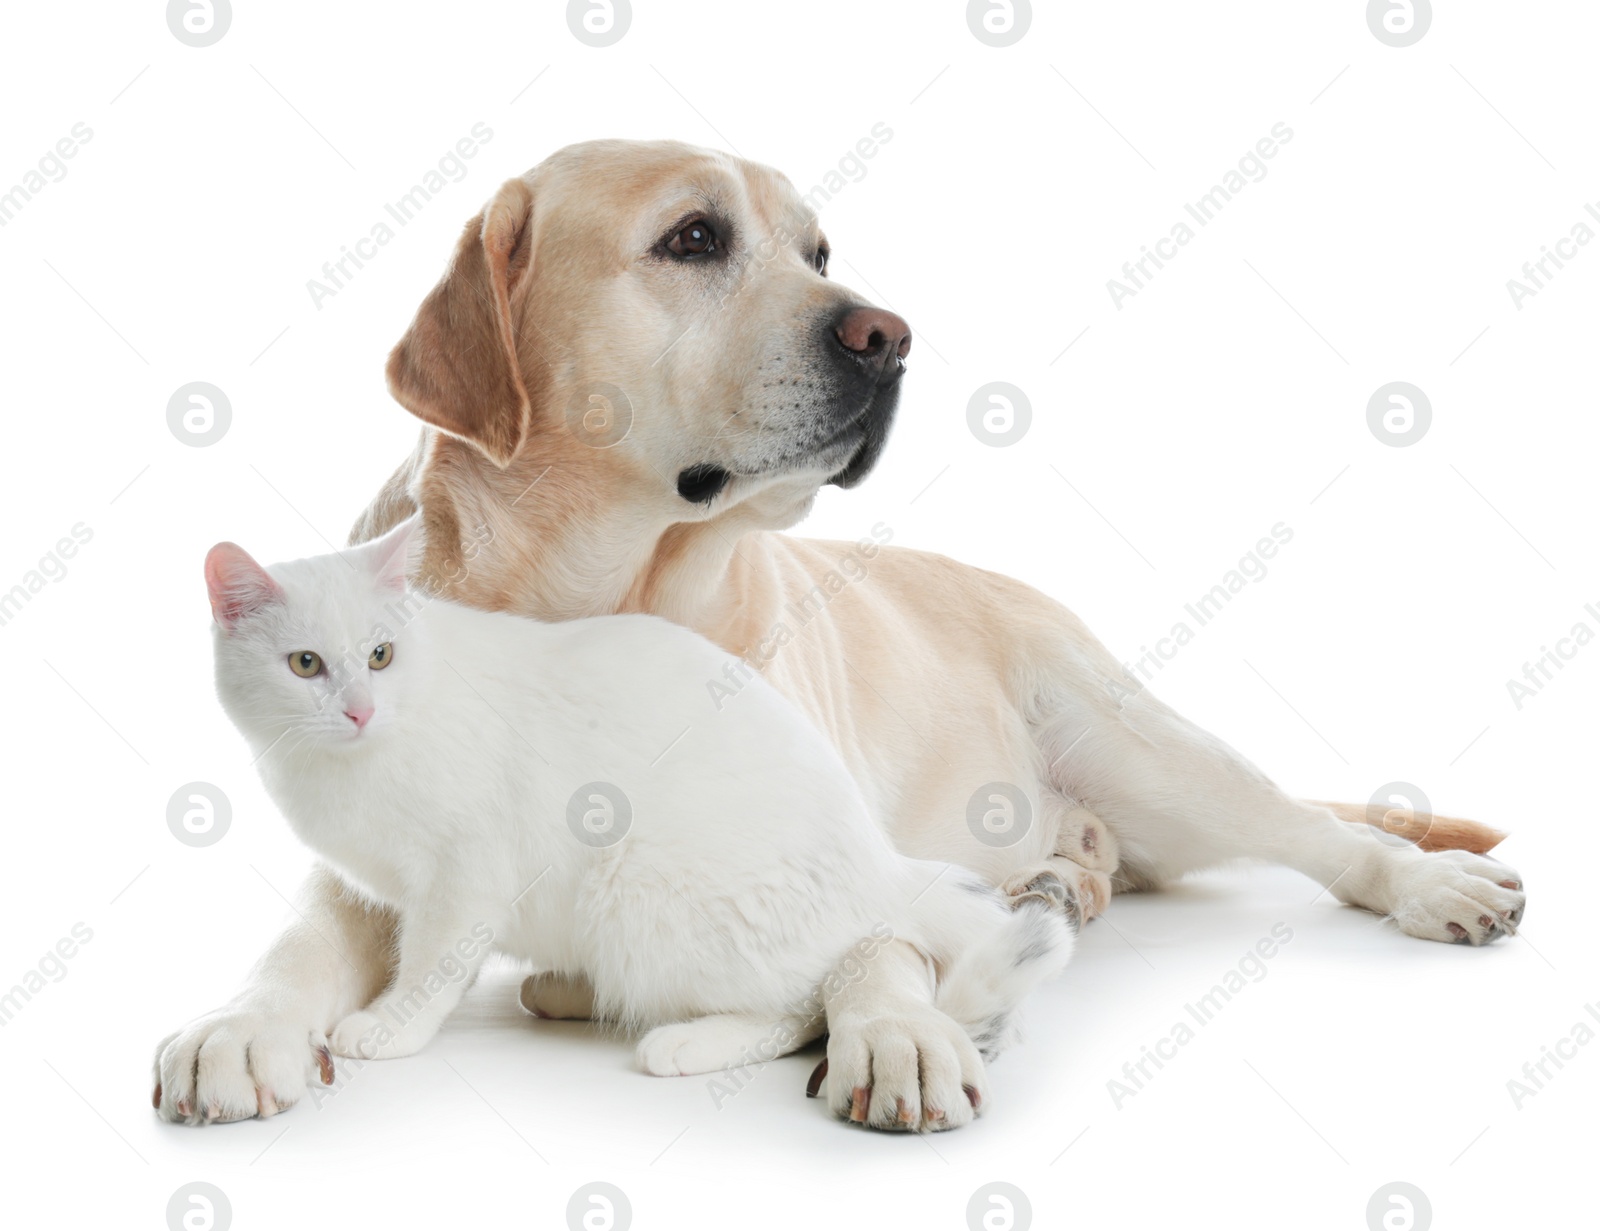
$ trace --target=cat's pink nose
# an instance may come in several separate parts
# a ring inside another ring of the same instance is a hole
[[[344,711],[345,715],[355,724],[358,731],[363,729],[374,713],[374,707],[369,704],[349,708]]]

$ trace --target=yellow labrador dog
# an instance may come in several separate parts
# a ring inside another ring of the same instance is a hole
[[[743,661],[706,686],[718,708],[737,709],[741,684],[759,670],[832,737],[894,844],[908,855],[968,865],[1014,895],[1046,894],[1079,921],[1103,910],[1112,888],[1156,888],[1187,873],[1244,856],[1289,865],[1420,938],[1483,944],[1514,928],[1525,901],[1516,872],[1482,856],[1501,835],[1475,822],[1290,798],[1245,759],[1141,689],[1069,610],[1020,583],[934,555],[884,545],[882,532],[856,543],[795,540],[776,533],[804,519],[821,485],[855,486],[871,471],[890,430],[913,338],[906,322],[828,277],[829,247],[812,212],[783,175],[761,165],[676,143],[605,141],[569,147],[503,187],[463,231],[450,265],[388,361],[393,395],[426,425],[418,445],[356,524],[352,541],[372,539],[420,508],[427,542],[421,580],[466,603],[554,620],[617,612],[653,612],[699,631]],[[299,921],[270,950],[234,1002],[165,1040],[157,1055],[156,1105],[168,1119],[221,1120],[274,1112],[298,1099],[312,1073],[332,1074],[323,1031],[376,996],[389,979],[394,924],[319,871],[305,888]],[[898,1128],[897,1105],[927,1072],[950,1069],[948,1033],[931,1004],[932,975],[922,954],[894,940],[828,1006],[829,1103],[841,1117]],[[586,1015],[582,978],[550,973],[528,979],[522,1002],[541,1016]]]

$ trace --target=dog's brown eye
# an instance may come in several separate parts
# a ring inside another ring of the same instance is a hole
[[[826,248],[819,248],[813,258],[813,264],[816,271],[819,275],[826,276],[829,257],[831,252]]]
[[[680,257],[693,257],[717,251],[717,235],[710,225],[702,220],[689,223],[666,243],[667,250]]]

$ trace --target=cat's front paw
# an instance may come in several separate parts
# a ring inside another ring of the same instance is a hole
[[[336,1025],[328,1039],[334,1054],[357,1059],[374,1060],[398,1058],[415,1054],[433,1037],[437,1029],[414,1019],[403,1027],[395,1026],[379,1007],[375,1005],[368,1009],[351,1014]]]

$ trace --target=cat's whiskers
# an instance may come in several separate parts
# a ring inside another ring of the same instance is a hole
[[[285,729],[291,729],[297,724],[303,722],[304,714],[289,712],[276,713],[256,712],[241,712],[237,715],[241,718],[246,718],[260,723],[281,726]]]
[[[274,760],[283,768],[288,769],[296,754],[303,749],[308,750],[303,762],[295,772],[298,777],[310,763],[310,756],[315,747],[313,739],[318,733],[317,728],[304,722],[303,716],[297,716],[261,755],[263,759],[270,753],[276,753]],[[283,747],[284,737],[292,735],[296,738]]]
[[[314,756],[320,746],[323,732],[317,727],[307,725],[301,728],[301,738],[291,751],[298,751],[303,748],[306,752],[298,768],[292,772],[297,785],[311,764]]]

